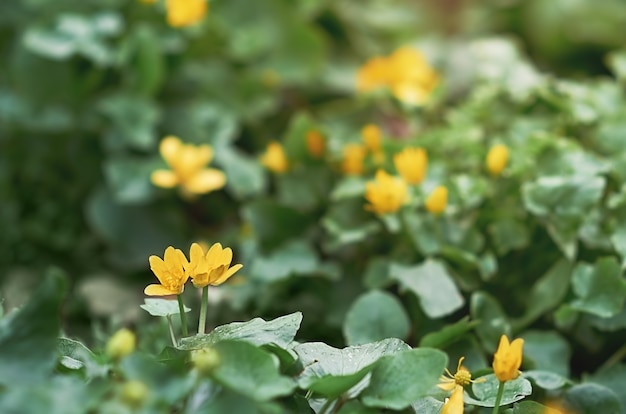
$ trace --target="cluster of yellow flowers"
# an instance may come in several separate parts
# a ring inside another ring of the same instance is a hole
[[[233,255],[231,248],[222,248],[221,243],[215,243],[206,252],[198,243],[192,243],[188,260],[182,251],[171,246],[166,248],[163,259],[155,255],[149,257],[150,267],[160,283],[148,285],[143,292],[148,296],[161,296],[178,295],[183,292],[185,284],[190,277],[194,286],[200,288],[210,285],[215,286],[222,284],[244,266],[240,264],[231,266]]]
[[[365,93],[380,88],[389,88],[394,96],[399,100],[411,105],[424,105],[439,82],[439,76],[420,52],[412,47],[405,46],[394,51],[391,55],[374,57],[367,61],[359,70],[357,74],[357,91]]]
[[[184,193],[194,195],[207,193],[222,188],[226,182],[226,176],[222,171],[207,167],[213,157],[213,149],[208,145],[201,145],[183,144],[179,138],[174,136],[167,136],[161,141],[159,149],[162,156],[170,169],[158,169],[151,174],[151,183],[163,188],[172,188],[179,185]]]
[[[502,335],[497,349],[495,353],[492,366],[495,374],[502,386],[506,382],[517,378],[520,373],[519,369],[522,363],[524,339],[518,338],[511,342],[506,335]],[[463,414],[464,410],[463,396],[464,394],[464,387],[473,382],[477,382],[481,380],[472,380],[471,373],[462,365],[463,357],[458,360],[457,372],[453,375],[446,369],[446,376],[441,376],[439,387],[444,390],[448,391],[452,391],[450,398],[446,401],[441,411],[441,414]]]

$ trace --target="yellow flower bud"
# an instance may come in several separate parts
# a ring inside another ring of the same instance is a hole
[[[218,352],[212,348],[205,348],[198,350],[192,351],[191,356],[191,360],[195,368],[200,372],[204,374],[209,374],[218,366],[220,362],[220,358]]]
[[[261,163],[265,166],[271,171],[277,173],[283,173],[287,171],[288,167],[288,163],[286,155],[282,145],[276,141],[272,141],[267,147],[265,153],[261,157]]]
[[[445,209],[447,205],[448,193],[448,189],[444,186],[437,186],[431,193],[428,197],[425,202],[425,206],[428,211],[434,214],[442,213]]]
[[[147,386],[142,382],[135,380],[131,381],[127,381],[122,387],[121,394],[121,398],[128,406],[136,408],[141,406],[147,397],[149,391]]]
[[[503,171],[507,164],[509,155],[509,150],[505,145],[499,144],[492,147],[489,152],[486,159],[486,166],[489,172],[493,175],[499,175]]]
[[[136,345],[136,337],[134,333],[126,328],[122,328],[115,333],[109,340],[106,345],[106,353],[110,358],[118,360],[133,352]]]
[[[306,133],[306,140],[307,148],[309,153],[312,157],[317,158],[321,157],[324,153],[325,149],[325,142],[324,138],[320,132],[316,130],[311,130]]]
[[[168,24],[173,27],[183,27],[192,25],[201,21],[204,17],[208,10],[208,0],[166,0],[167,20]]]
[[[522,353],[524,341],[523,339],[519,338],[510,343],[506,335],[502,335],[499,344],[498,348],[494,356],[493,364],[492,364],[496,377],[502,382],[511,380],[517,378],[519,374],[519,369],[522,362]]]

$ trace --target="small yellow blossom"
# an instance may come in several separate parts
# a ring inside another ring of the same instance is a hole
[[[208,285],[217,286],[223,283],[244,266],[239,263],[231,267],[233,254],[230,248],[223,249],[220,243],[213,244],[206,254],[198,243],[193,243],[190,250],[190,260],[185,266],[185,270],[188,276],[192,278],[193,285],[198,288],[202,288]]]
[[[320,158],[324,154],[325,150],[325,139],[319,131],[315,130],[309,130],[306,134],[306,142],[308,151],[311,156],[315,158]]]
[[[381,150],[381,140],[382,134],[380,129],[377,125],[369,124],[362,128],[361,132],[361,136],[366,147],[370,152],[375,153],[379,153]]]
[[[520,338],[516,339],[510,343],[506,335],[502,335],[492,364],[496,377],[502,382],[512,380],[518,377],[520,368],[522,361],[522,353],[524,340]]]
[[[426,151],[421,148],[406,148],[395,155],[393,160],[396,169],[405,181],[410,184],[420,184],[425,178],[428,165],[428,159]]]
[[[206,168],[213,156],[213,149],[208,145],[201,145],[183,144],[180,139],[174,136],[167,136],[160,143],[160,153],[171,170],[160,169],[153,172],[151,176],[152,183],[163,188],[172,188],[178,185],[187,192],[193,194],[202,194],[222,188],[226,182],[226,176],[221,170]]]
[[[177,295],[183,292],[188,276],[183,268],[188,265],[187,259],[182,251],[169,246],[165,251],[164,255],[164,259],[154,255],[149,257],[150,268],[159,280],[160,284],[152,284],[147,286],[144,291],[145,294],[151,296],[160,296]]]
[[[490,149],[487,156],[486,161],[486,166],[489,172],[494,176],[499,175],[503,171],[507,164],[509,156],[509,150],[505,145],[501,144],[497,144]]]
[[[448,189],[444,186],[437,186],[426,199],[425,204],[426,209],[433,214],[437,214],[441,213],[446,209],[448,196]]]
[[[268,144],[265,153],[261,157],[261,163],[265,166],[271,171],[277,173],[283,173],[287,171],[288,167],[288,163],[286,155],[282,145],[278,141],[273,141]]]
[[[376,173],[375,180],[367,183],[366,186],[365,198],[369,203],[365,208],[378,214],[392,213],[398,211],[408,200],[408,191],[406,183],[400,178],[391,176],[380,168]]]
[[[149,389],[143,382],[136,380],[132,380],[124,383],[122,387],[121,394],[122,401],[124,401],[127,405],[131,407],[136,408],[140,407],[146,399],[149,393]]]
[[[113,359],[120,359],[133,352],[136,346],[136,337],[134,333],[126,328],[122,328],[115,333],[107,342],[106,347],[106,354]]]
[[[366,155],[366,149],[362,145],[354,143],[350,143],[344,147],[343,152],[342,171],[346,174],[351,174],[358,175],[363,174],[364,168],[363,162]]]
[[[208,0],[166,0],[167,21],[170,26],[175,27],[183,27],[192,25],[201,21],[208,11]]]
[[[464,387],[475,381],[472,380],[471,373],[462,364],[464,357],[461,357],[458,362],[456,373],[453,375],[446,367],[445,373],[447,374],[440,377],[440,382],[438,385],[438,387],[444,390],[449,391],[453,390],[457,384]]]
[[[463,400],[464,394],[464,390],[463,386],[459,385],[455,385],[452,393],[450,397],[446,401],[443,406],[439,414],[463,414],[464,410],[464,404]]]
[[[423,105],[428,99],[439,82],[439,76],[419,51],[411,47],[402,47],[393,52],[389,57],[374,57],[361,67],[357,74],[357,92],[367,92],[382,87],[388,87],[397,99],[411,105]]]

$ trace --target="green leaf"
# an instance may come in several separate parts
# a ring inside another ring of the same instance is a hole
[[[438,331],[424,335],[420,341],[420,347],[427,347],[443,349],[459,340],[468,332],[475,328],[480,322],[474,320],[470,322],[469,317],[464,317],[464,318],[453,324],[446,325]]]
[[[569,376],[569,370],[571,354],[571,350],[568,341],[555,331],[527,331],[521,336],[524,340],[524,366],[545,371],[550,371],[565,377]]]
[[[276,177],[276,183],[278,191],[278,198],[284,205],[305,210],[310,210],[314,208],[322,202],[326,202],[327,196],[332,178],[332,174],[326,166],[319,167],[315,166],[310,166],[306,168],[295,169],[285,174],[282,174]]]
[[[268,282],[275,282],[287,278],[292,275],[302,275],[316,272],[319,268],[320,264],[316,253],[309,244],[302,240],[296,240],[287,243],[269,256],[255,258],[250,271],[252,278]]]
[[[490,224],[488,229],[491,236],[497,252],[501,256],[513,250],[518,250],[524,248],[528,245],[530,239],[527,228],[521,221],[508,217],[504,217]]]
[[[498,343],[502,334],[510,335],[511,331],[511,326],[505,314],[497,300],[485,292],[478,291],[472,295],[470,303],[470,314],[473,320],[480,321],[480,323],[476,328],[476,332],[483,345],[490,353],[495,352]]]
[[[364,404],[368,406],[394,409],[399,410],[407,407],[417,399],[423,397],[438,383],[440,375],[444,370],[448,361],[447,355],[439,350],[424,348],[418,348],[383,357],[379,359],[372,371],[369,385],[361,394],[361,398]]]
[[[205,348],[224,340],[237,340],[249,342],[258,346],[266,344],[274,344],[280,347],[285,348],[293,341],[302,321],[302,312],[296,312],[291,314],[280,317],[267,322],[260,318],[255,318],[247,322],[235,322],[217,327],[208,334],[202,335],[197,335],[190,337],[181,339],[178,348],[184,350],[200,349]]]
[[[359,345],[376,341],[391,337],[403,339],[409,334],[410,322],[406,312],[396,297],[388,293],[382,291],[374,290],[362,295],[353,303],[348,312],[344,322],[343,331],[348,345]]]
[[[626,265],[626,223],[619,223],[611,236],[611,242],[614,248],[617,252],[622,260],[622,268]]]
[[[571,387],[564,395],[564,399],[566,406],[578,414],[595,414],[599,413],[606,414],[621,414],[624,408],[620,402],[618,395],[611,389],[601,385],[593,383],[585,383]]]
[[[62,366],[72,370],[80,370],[84,368],[84,374],[86,379],[91,379],[97,377],[105,377],[109,371],[109,367],[98,360],[95,354],[80,342],[67,338],[58,338],[57,345],[58,353],[60,357],[59,362]]]
[[[431,215],[425,216],[405,208],[401,213],[404,224],[407,232],[416,249],[424,255],[427,256],[437,253],[441,247],[439,239],[441,238],[439,228],[440,224],[438,223],[436,218]]]
[[[601,198],[606,182],[605,177],[591,177],[590,176],[549,176],[541,177],[534,182],[524,184],[522,188],[523,200],[527,209],[534,214],[544,216],[551,214],[580,217],[584,217],[590,209],[596,205]]]
[[[58,269],[50,269],[26,305],[19,309],[10,313],[0,320],[0,370],[3,374],[0,378],[0,382],[7,386],[21,385],[30,386],[35,383],[46,380],[56,364],[57,358],[57,338],[59,331],[59,312],[66,285],[64,277]]]
[[[330,200],[337,201],[348,198],[363,197],[365,190],[365,186],[367,181],[365,178],[357,176],[346,176],[341,179],[335,186],[330,194]]]
[[[541,388],[548,390],[552,390],[559,389],[563,387],[569,383],[568,379],[560,375],[550,371],[534,370],[526,371],[522,372],[524,377],[530,379],[535,384]]]
[[[178,302],[177,300],[171,300],[156,298],[144,298],[144,304],[139,306],[153,316],[163,316],[178,315],[180,312]],[[191,311],[191,309],[184,305],[184,312],[186,313]]]
[[[528,306],[524,315],[521,320],[514,322],[518,326],[524,326],[529,324],[547,312],[560,305],[569,289],[570,278],[573,270],[573,264],[567,260],[561,259],[556,263],[543,275],[538,279],[532,287],[529,295]]]
[[[429,396],[421,398],[411,404],[411,406],[415,413],[424,414],[440,414],[442,408],[444,403],[439,400]]]
[[[572,284],[574,292],[578,298],[570,303],[571,307],[580,311],[593,314],[602,317],[610,317],[615,315],[620,312],[624,304],[626,297],[626,281],[622,275],[620,265],[614,257],[605,257],[597,260],[595,264],[579,263],[574,270],[572,278]]]
[[[226,340],[215,344],[212,348],[216,351],[219,357],[219,364],[211,373],[211,377],[223,386],[231,390],[257,401],[266,401],[290,394],[296,386],[295,382],[290,378],[280,375],[277,364],[271,354],[248,342],[233,340]]]
[[[330,375],[322,377],[311,383],[308,389],[313,392],[331,400],[335,399],[349,390],[356,385],[374,368],[374,364],[371,364],[354,373],[346,375]]]
[[[114,198],[121,204],[139,204],[150,200],[154,194],[155,188],[149,179],[152,172],[162,166],[161,160],[153,159],[147,159],[135,157],[117,157],[104,162],[104,173]]]
[[[497,395],[498,388],[500,383],[494,373],[483,377],[486,381],[472,383],[472,390],[476,398],[473,398],[466,395],[464,399],[466,403],[484,407],[494,407]],[[532,385],[528,380],[521,376],[513,380],[505,382],[503,396],[501,402],[501,406],[510,404],[524,398],[532,393]]]
[[[622,81],[626,81],[626,50],[622,49],[623,50],[618,50],[611,53],[607,56],[607,62],[610,68],[617,78]]]
[[[592,375],[586,378],[587,381],[602,385],[614,391],[620,400],[623,413],[626,408],[626,393],[623,391],[626,390],[626,363],[620,363],[604,369],[599,370]]]
[[[226,148],[216,154],[216,159],[223,168],[227,177],[226,190],[238,199],[243,199],[247,197],[261,194],[265,189],[267,185],[267,176],[262,166],[253,157],[249,156],[234,148]]]
[[[142,97],[122,94],[105,97],[98,103],[98,108],[111,122],[112,128],[109,132],[108,141],[113,141],[117,140],[121,145],[135,149],[144,150],[148,150],[153,149],[157,141],[156,126],[160,116],[160,111],[158,106],[152,101]]]
[[[252,226],[254,233],[267,248],[272,248],[280,244],[305,232],[308,227],[313,221],[313,217],[299,212],[294,209],[283,206],[270,199],[258,199],[246,204],[241,213],[245,220]]]
[[[410,267],[396,264],[392,264],[390,272],[391,277],[399,281],[402,286],[412,292],[419,298],[422,308],[428,317],[434,319],[450,314],[463,306],[464,300],[459,291],[454,281],[447,271],[443,263],[433,259],[428,259],[420,265]]]
[[[337,349],[320,342],[313,342],[296,345],[293,349],[300,359],[303,369],[297,379],[299,386],[304,389],[308,389],[320,379],[329,376],[350,376],[369,366],[383,356],[393,354],[409,349],[408,345],[399,339],[389,338],[374,343]]]
[[[515,404],[511,409],[504,410],[504,414],[560,414],[562,413],[558,410],[547,407],[534,401],[524,401]]]

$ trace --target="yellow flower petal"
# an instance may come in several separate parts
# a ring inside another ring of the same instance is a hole
[[[440,414],[463,414],[464,410],[464,404],[463,399],[464,393],[463,386],[457,385],[454,389],[451,396],[445,403],[441,410]]]
[[[366,209],[370,210],[378,214],[392,213],[398,211],[408,200],[408,191],[406,183],[401,179],[397,177],[393,177],[380,168],[376,173],[375,180],[367,183],[366,186],[365,198],[370,204],[366,205]]]
[[[152,284],[147,286],[144,290],[144,294],[151,296],[163,296],[176,295],[180,293],[166,288],[162,285],[158,284]]]
[[[519,374],[519,369],[522,362],[523,345],[524,343],[523,339],[519,338],[510,343],[506,335],[502,335],[496,352],[494,355],[493,365],[494,373],[499,380],[503,382],[517,378]]]
[[[241,264],[236,264],[230,268],[221,276],[210,284],[216,286],[220,285],[226,281],[239,270],[244,266]]]
[[[447,188],[444,186],[437,186],[433,191],[428,197],[425,202],[425,206],[428,211],[434,214],[439,214],[443,212],[447,206],[448,192]]]
[[[183,145],[181,141],[178,137],[172,135],[164,137],[159,146],[159,150],[162,156],[168,165],[172,166],[176,161],[178,157],[179,152]]]
[[[155,185],[162,188],[172,188],[179,184],[178,177],[172,171],[159,169],[151,173],[151,182]]]
[[[226,176],[222,171],[208,168],[200,171],[184,183],[184,188],[188,191],[195,194],[202,194],[217,190],[223,187],[226,182]]]

